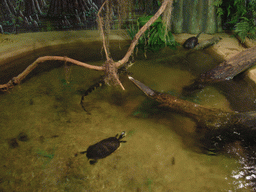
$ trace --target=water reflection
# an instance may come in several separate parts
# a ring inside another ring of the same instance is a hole
[[[208,133],[205,136],[202,140],[203,149],[202,151],[210,155],[223,155],[236,159],[238,164],[236,168],[231,172],[230,177],[226,178],[234,178],[230,184],[235,187],[235,189],[254,191],[256,190],[256,153],[255,148],[256,150],[255,141],[255,129],[250,132],[244,130],[240,128],[233,127],[233,130],[237,131],[231,131],[231,129],[225,129],[225,130]]]
[[[256,190],[256,176],[255,157],[250,157],[248,158],[240,158],[239,161],[241,167],[236,170],[233,170],[231,176],[232,177],[236,179],[232,184],[235,186],[237,186],[237,189],[251,188],[252,192]]]

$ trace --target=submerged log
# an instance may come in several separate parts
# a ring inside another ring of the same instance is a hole
[[[221,109],[207,107],[188,101],[180,99],[172,95],[165,93],[161,93],[153,90],[148,87],[142,83],[130,76],[128,76],[131,81],[141,90],[149,97],[153,99],[161,104],[161,106],[167,107],[179,113],[181,113],[193,119],[197,123],[198,127],[203,128],[209,130],[216,130],[226,128],[230,129],[235,127],[236,129],[241,127],[245,130],[247,129],[249,130],[256,129],[256,113],[255,111],[247,113],[241,113],[234,111],[225,111]]]

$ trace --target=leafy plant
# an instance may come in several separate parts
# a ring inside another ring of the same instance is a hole
[[[219,0],[215,0],[214,4],[217,8],[217,14],[222,17],[223,24],[223,28],[234,30],[237,35],[244,41],[246,37],[255,39],[256,37],[256,25],[255,21],[256,15],[256,0],[233,0],[227,1]]]
[[[222,3],[222,0],[215,0],[214,2],[214,6],[216,6],[216,9],[217,15],[221,16],[224,15],[224,11],[221,7]]]
[[[248,19],[245,17],[244,18],[243,16],[242,21],[241,21],[235,25],[235,32],[242,40],[243,41],[244,41],[246,37],[253,39],[255,39],[256,37],[256,27],[254,23],[252,23],[252,20]]]
[[[171,47],[169,48],[175,49],[178,44],[175,40],[174,37],[171,32],[166,32],[166,28],[162,21],[163,20],[159,17],[150,27],[140,38],[137,45],[137,48],[144,51],[145,54],[148,50],[153,52],[158,51],[166,46]],[[129,35],[133,39],[135,35],[138,31],[152,16],[145,16],[139,18],[138,17],[136,29],[135,27],[131,27],[128,31]]]

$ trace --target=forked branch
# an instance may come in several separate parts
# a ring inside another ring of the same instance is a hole
[[[105,5],[108,0],[106,0],[103,4],[99,11],[98,15],[98,19],[101,32],[103,39],[103,45],[105,52],[107,60],[102,66],[96,66],[81,62],[67,57],[55,56],[48,56],[40,57],[34,62],[30,65],[21,73],[16,77],[15,77],[7,83],[5,84],[0,85],[0,90],[2,91],[6,91],[11,88],[18,84],[34,69],[38,66],[38,64],[51,60],[55,60],[67,62],[80,66],[90,69],[102,71],[105,71],[106,76],[105,81],[109,81],[107,80],[110,79],[120,85],[123,90],[124,90],[124,88],[120,81],[117,73],[117,69],[126,63],[127,63],[130,57],[133,52],[135,47],[138,42],[139,39],[143,34],[150,26],[152,24],[156,21],[159,16],[163,13],[166,8],[168,4],[172,4],[173,0],[164,0],[161,6],[155,15],[141,28],[135,36],[126,54],[122,59],[117,62],[114,62],[110,57],[107,48],[106,44],[106,40],[103,28],[103,23],[102,18],[100,15],[104,5]]]
[[[40,57],[26,68],[25,70],[16,77],[15,77],[7,83],[5,84],[0,85],[0,90],[2,91],[6,91],[14,86],[18,84],[31,72],[38,66],[38,64],[42,63],[46,61],[54,60],[67,62],[80,66],[91,69],[96,70],[103,71],[105,68],[102,66],[96,66],[92,65],[82,62],[76,60],[71,58],[59,56],[42,56],[44,57]]]

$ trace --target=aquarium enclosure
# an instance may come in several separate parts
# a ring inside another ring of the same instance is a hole
[[[233,0],[229,1],[213,0],[48,0],[1,0],[0,5],[0,162],[0,191],[6,192],[13,191],[26,192],[31,191],[65,191],[76,192],[91,191],[160,192],[175,191],[179,192],[252,191],[256,191],[256,66],[256,2],[252,0]]]

